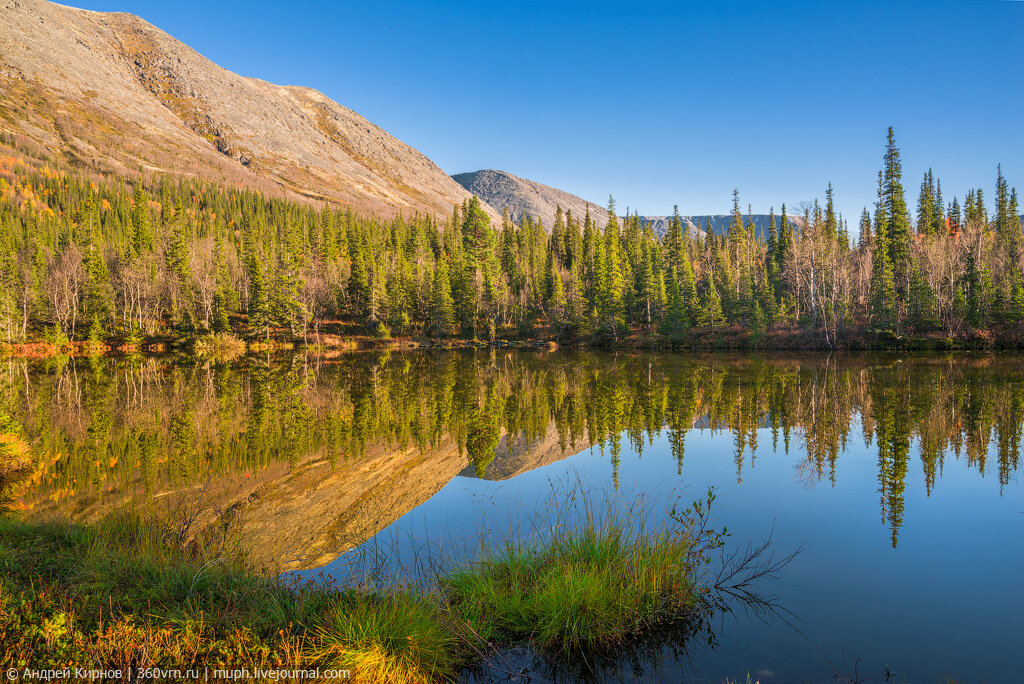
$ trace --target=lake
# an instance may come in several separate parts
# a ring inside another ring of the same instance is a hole
[[[904,356],[738,355],[490,350],[458,352],[371,352],[327,356],[277,355],[224,361],[138,356],[0,361],[0,400],[29,438],[38,464],[17,493],[16,507],[31,519],[61,516],[88,522],[125,505],[183,512],[197,530],[243,530],[237,540],[262,567],[303,577],[347,578],[365,569],[413,577],[424,572],[424,558],[457,559],[522,527],[556,525],[580,496],[614,506],[650,508],[652,520],[715,489],[713,523],[728,527],[727,552],[769,539],[777,558],[802,549],[793,560],[757,585],[759,596],[774,599],[773,612],[735,601],[683,644],[653,644],[598,667],[595,680],[720,681],[725,677],[773,682],[834,681],[837,673],[882,681],[939,682],[947,674],[973,682],[1005,682],[1021,678],[1024,599],[1024,493],[1019,472],[1024,411],[1024,357],[1009,355]],[[466,675],[471,680],[501,679],[509,669],[528,667],[535,681],[576,677],[517,650],[492,669]]]

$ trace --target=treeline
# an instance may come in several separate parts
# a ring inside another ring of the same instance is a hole
[[[695,331],[729,325],[758,334],[774,328],[815,330],[822,342],[833,346],[844,331],[931,332],[954,338],[968,330],[1024,321],[1022,234],[1016,193],[997,170],[993,216],[989,216],[981,188],[945,203],[940,181],[925,173],[913,218],[903,189],[900,157],[890,129],[873,212],[865,209],[854,231],[835,210],[832,186],[795,221],[784,205],[764,235],[757,235],[734,193],[732,224],[726,234],[687,232],[676,213],[665,235],[656,235],[635,215],[613,220],[601,230],[590,216],[558,211],[551,230],[527,216],[516,226],[507,216],[495,227],[475,198],[454,209],[452,217],[415,216],[388,220],[266,197],[256,193],[166,177],[151,182],[95,181],[59,169],[34,167],[15,156],[0,157],[0,336],[11,343],[43,333],[56,341],[119,338],[133,343],[153,335],[193,335],[232,331],[254,337],[310,338],[325,329],[382,336],[496,338],[546,335],[563,339],[618,340],[638,331],[682,340]]]
[[[413,447],[428,455],[446,439],[456,443],[481,478],[518,469],[495,462],[498,441],[509,435],[525,446],[555,435],[563,453],[570,454],[594,446],[605,455],[615,485],[623,450],[643,453],[663,434],[680,474],[685,470],[687,438],[693,428],[721,431],[732,436],[735,473],[740,481],[764,454],[800,452],[797,475],[809,483],[835,484],[842,476],[843,455],[859,441],[877,453],[879,504],[895,545],[902,522],[907,478],[920,477],[930,495],[955,457],[980,476],[997,477],[1001,489],[1019,475],[1024,416],[1024,378],[1019,364],[997,359],[893,360],[814,358],[809,360],[705,359],[688,355],[532,354],[494,350],[483,352],[344,355],[333,363],[313,364],[306,355],[294,356],[294,363],[170,365],[152,357],[94,357],[51,362],[44,370],[20,359],[0,366],[0,401],[18,422],[38,457],[18,501],[34,508],[123,501],[127,493],[142,490],[144,498],[245,472],[254,474],[276,463],[299,463],[311,458],[360,459],[375,445],[398,452]]]

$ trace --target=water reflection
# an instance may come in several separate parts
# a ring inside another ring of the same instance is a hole
[[[254,523],[248,539],[259,561],[288,568],[315,567],[368,538],[430,498],[458,475],[494,480],[511,478],[593,446],[608,463],[612,485],[619,486],[623,448],[642,457],[646,446],[664,432],[678,473],[686,468],[687,437],[694,430],[731,433],[736,481],[740,483],[756,467],[761,441],[771,439],[771,453],[796,454],[795,474],[807,487],[834,486],[842,475],[842,457],[851,440],[861,440],[877,453],[878,513],[894,548],[903,532],[907,478],[921,477],[930,496],[948,459],[963,459],[976,477],[997,477],[1001,491],[1018,472],[1024,409],[1024,365],[1016,357],[924,358],[808,356],[784,358],[581,353],[494,352],[355,354],[329,359],[298,356],[219,363],[140,357],[68,359],[39,363],[9,359],[0,364],[0,397],[31,443],[36,460],[15,505],[37,517],[58,514],[90,519],[124,503],[157,502],[200,492],[223,510]],[[915,447],[924,472],[912,474],[910,454]]]

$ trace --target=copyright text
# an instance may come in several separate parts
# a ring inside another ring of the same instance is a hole
[[[291,669],[212,669],[208,668],[194,669],[133,668],[127,670],[74,667],[58,669],[11,668],[6,671],[7,681],[34,681],[45,682],[68,681],[164,681],[172,680],[193,681],[291,681],[348,680],[351,676],[349,670]]]

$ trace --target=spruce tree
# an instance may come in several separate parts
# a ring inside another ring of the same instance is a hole
[[[698,292],[693,268],[688,258],[684,258],[682,262],[682,273],[680,277],[681,285],[682,304],[685,312],[685,322],[687,326],[693,326],[701,323],[702,311],[700,299]]]
[[[434,334],[439,337],[446,337],[451,334],[454,322],[454,302],[452,297],[447,264],[442,260],[437,263],[432,282],[430,308],[431,327]]]
[[[664,331],[670,333],[678,330],[684,327],[686,315],[682,294],[679,282],[679,275],[676,269],[672,268],[670,272],[667,287],[667,310],[664,319]]]
[[[605,229],[603,243],[603,261],[599,281],[598,313],[602,328],[616,340],[623,322],[623,299],[624,281],[620,251],[619,224],[614,212],[614,199],[609,198],[609,221]]]
[[[949,227],[948,232],[951,237],[954,237],[958,235],[962,227],[961,223],[962,219],[960,206],[956,197],[954,197],[953,201],[949,208]]]
[[[1018,323],[1024,321],[1024,279],[1019,272],[1013,278],[1011,296],[1008,317],[1011,321]]]
[[[872,243],[872,238],[871,217],[866,207],[862,212],[859,227],[858,247],[863,250],[869,248]]]
[[[148,201],[148,195],[140,182],[135,184],[133,199],[132,222],[133,233],[132,238],[132,256],[137,257],[152,249],[152,237],[150,231]]]
[[[704,270],[703,279],[704,302],[702,309],[702,324],[713,327],[724,323],[724,318],[722,308],[721,299],[711,269]]]
[[[918,233],[925,235],[932,235],[935,227],[935,189],[931,169],[925,173],[922,182],[918,200],[917,219],[917,227]]]
[[[678,205],[675,205],[672,218],[670,220],[668,229],[665,237],[666,259],[666,265],[668,269],[676,271],[680,268],[682,257],[683,238],[682,223],[679,213]]]
[[[566,331],[572,334],[577,334],[582,331],[587,313],[587,306],[584,294],[584,287],[581,275],[582,266],[579,259],[575,259],[570,269],[570,275],[566,298]]]
[[[899,297],[904,301],[908,298],[911,264],[911,256],[910,252],[912,235],[901,178],[902,170],[899,151],[895,144],[892,127],[888,130],[886,150],[884,157],[883,192],[882,200],[886,219],[885,236],[892,269],[894,286]]]
[[[834,194],[832,185],[829,181],[826,191],[826,204],[824,216],[824,231],[826,236],[835,241],[839,236],[839,226],[834,207]]]
[[[872,265],[872,274],[870,286],[870,297],[872,320],[876,327],[888,328],[896,323],[896,298],[889,237],[890,223],[888,219],[888,206],[886,196],[886,187],[881,172],[879,176],[878,200],[876,204],[875,230],[873,240]]]
[[[248,325],[251,330],[262,332],[267,340],[270,336],[270,323],[271,315],[269,294],[263,267],[254,253],[247,262],[247,267],[250,284],[250,296],[248,310]]]
[[[766,241],[765,271],[767,280],[774,289],[779,276],[778,249],[777,224],[774,212],[774,207],[770,207],[769,226]]]
[[[216,287],[213,298],[212,327],[215,333],[226,333],[230,331],[229,309],[231,300],[230,284],[225,260],[224,247],[221,241],[216,240],[214,256],[214,266],[216,277]]]
[[[966,260],[964,277],[965,283],[967,315],[968,322],[975,327],[981,327],[986,324],[988,310],[988,274],[973,249],[968,249],[966,255]]]
[[[550,237],[550,249],[559,265],[565,265],[565,255],[564,253],[566,228],[564,214],[560,203],[557,207]]]
[[[931,232],[934,235],[943,235],[947,234],[947,227],[942,195],[941,182],[936,180],[936,187],[934,196],[933,225]]]
[[[567,304],[563,281],[557,265],[553,259],[549,271],[550,287],[550,292],[548,300],[548,312],[549,320],[553,321],[555,329],[561,329],[565,317]]]
[[[1015,190],[1011,193],[1006,180],[1001,171],[1001,164],[997,168],[997,177],[995,206],[996,210],[995,227],[999,242],[1008,264],[1009,273],[1011,278],[1017,274],[1021,249],[1020,246],[1022,239],[1020,218],[1018,214],[1016,194]]]

